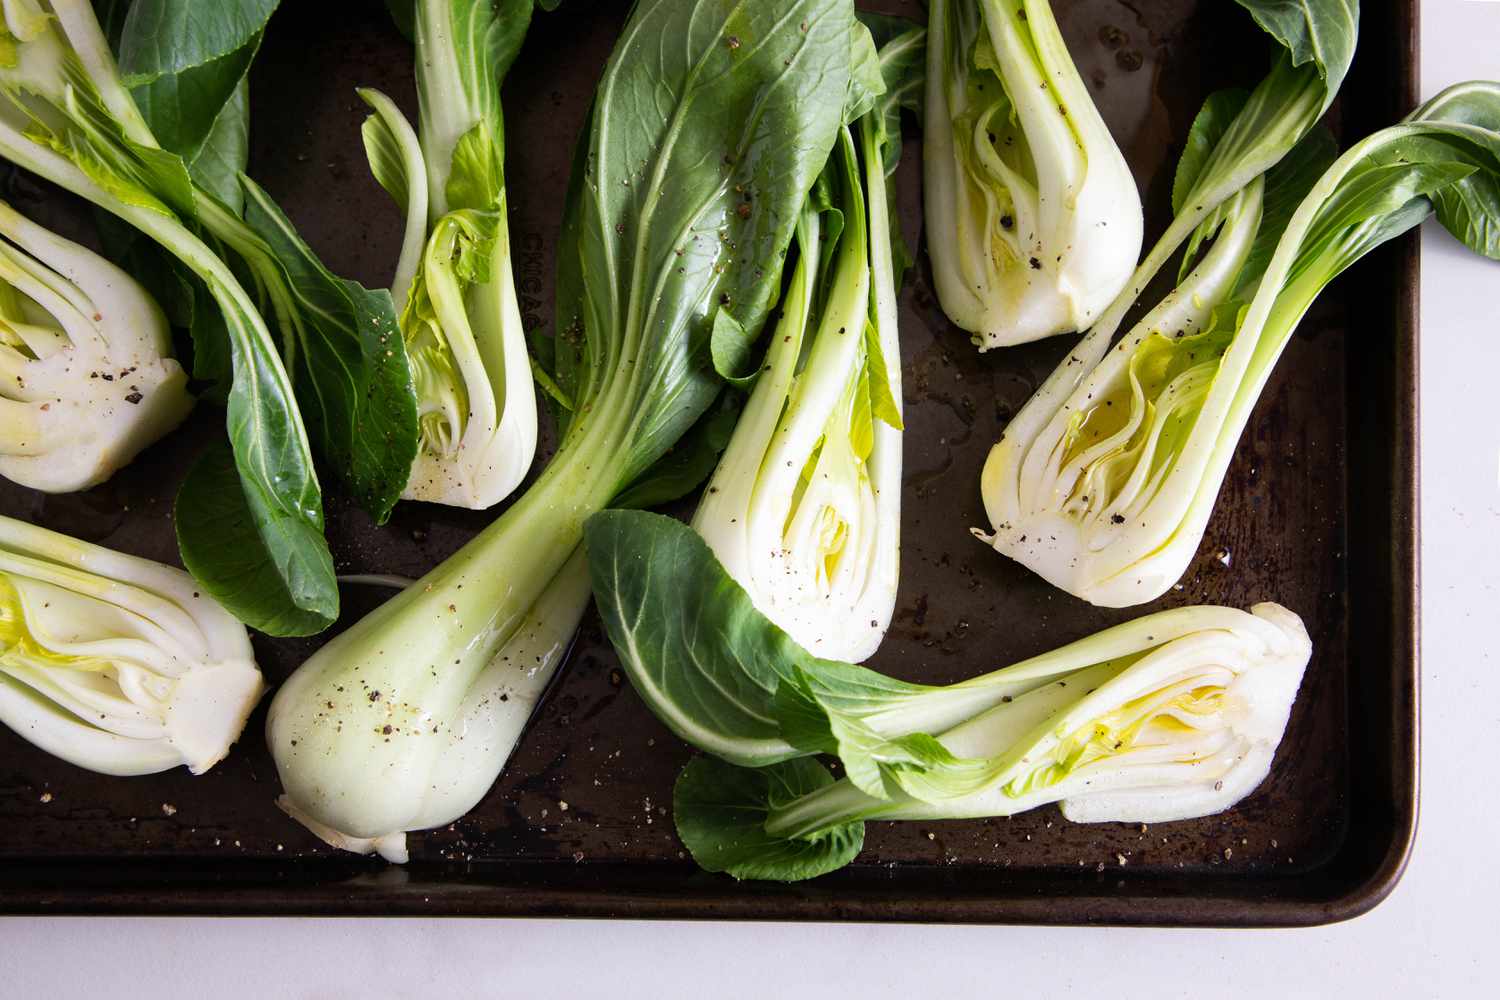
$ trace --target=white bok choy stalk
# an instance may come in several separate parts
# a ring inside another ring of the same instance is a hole
[[[849,79],[853,10],[851,0],[769,0],[729,7],[712,0],[648,0],[636,5],[603,72],[587,133],[578,148],[559,248],[556,378],[574,408],[564,412],[558,452],[534,482],[484,531],[422,578],[324,646],[277,692],[267,720],[267,737],[291,811],[328,840],[395,859],[406,857],[406,832],[449,823],[474,806],[505,765],[526,721],[511,701],[484,694],[500,684],[522,685],[533,699],[557,667],[566,646],[587,596],[578,555],[585,520],[625,491],[657,477],[669,450],[712,405],[723,387],[707,348],[719,314],[751,334],[761,329],[782,280],[781,263],[800,209],[834,145]]]
[[[103,481],[180,423],[192,408],[185,372],[171,354],[170,328],[159,306],[132,277],[87,248],[57,236],[0,201],[0,476],[47,493],[83,490]]]
[[[948,818],[1006,815],[1058,800],[1071,819],[1149,822],[1202,815],[1228,808],[1255,789],[1268,773],[1310,654],[1311,644],[1298,616],[1274,604],[1258,604],[1250,613],[1218,606],[1181,608],[1150,615],[968,681],[941,687],[905,683],[857,665],[814,657],[758,611],[697,534],[670,518],[636,511],[607,511],[591,518],[586,530],[588,557],[601,616],[633,686],[657,716],[684,740],[712,755],[691,762],[678,782],[675,798],[677,830],[702,866],[746,877],[792,880],[820,874],[846,864],[860,849],[863,818]],[[838,783],[812,755],[836,755],[846,776]]]
[[[984,350],[1086,329],[1123,288],[1140,253],[1144,217],[1134,178],[1079,77],[1047,0],[934,0],[930,3],[924,145],[926,225],[935,286],[944,312]]]
[[[535,455],[538,427],[530,361],[514,286],[507,217],[508,206],[501,85],[525,38],[534,0],[417,0],[414,17],[420,129],[414,130],[391,99],[374,89],[359,92],[374,111],[362,130],[372,172],[406,214],[406,233],[391,287],[413,373],[419,408],[420,446],[403,497],[481,510],[501,501],[521,483]]]
[[[1253,184],[1196,234],[1184,268],[1205,239],[1214,243],[1173,294],[1070,390],[1058,377],[1048,381],[989,456],[983,480],[987,511],[996,529],[989,542],[1055,584],[1095,604],[1122,607],[1152,600],[1179,579],[1196,553],[1238,440],[1275,362],[1318,293],[1342,271],[1371,250],[1418,224],[1436,209],[1443,224],[1475,251],[1498,258],[1500,162],[1496,157],[1500,100],[1491,84],[1464,84],[1417,111],[1406,123],[1377,133],[1354,146],[1324,171],[1316,133],[1267,177],[1265,218],[1257,247],[1245,252],[1246,209],[1257,195]]]
[[[755,386],[692,522],[734,578],[749,592],[758,608],[812,652],[841,659],[864,660],[880,645],[894,609],[899,572],[902,423],[897,305],[899,237],[887,187],[900,155],[899,109],[911,106],[921,86],[923,29],[885,18],[874,25],[887,39],[870,61],[881,69],[854,113],[804,210],[796,235],[797,261]]]
[[[264,690],[245,628],[198,588],[182,570],[84,542],[13,519],[0,517],[0,722],[45,751],[86,769],[113,775],[149,774],[183,765],[200,775],[225,756]]]

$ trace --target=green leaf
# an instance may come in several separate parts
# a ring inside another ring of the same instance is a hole
[[[606,630],[636,690],[664,723],[693,745],[735,763],[760,766],[825,748],[823,744],[795,747],[783,732],[776,691],[784,680],[804,678],[821,710],[864,717],[909,697],[942,690],[902,682],[856,665],[813,657],[762,614],[697,533],[677,520],[640,511],[610,510],[595,515],[585,524],[585,539],[596,599]]]
[[[1266,174],[1262,218],[1249,254],[1227,301],[1239,303],[1248,301],[1270,261],[1293,214],[1312,188],[1338,157],[1337,143],[1326,128],[1318,127],[1310,131],[1287,156]]]
[[[271,198],[248,178],[242,178],[246,194],[246,222],[264,242],[280,273],[291,302],[279,305],[297,331],[293,376],[308,428],[325,460],[359,503],[380,523],[384,523],[406,485],[418,445],[416,401],[411,372],[390,294],[385,290],[368,290],[355,282],[337,278],[322,265]]]
[[[737,386],[746,387],[753,383],[762,368],[759,364],[752,365],[754,339],[726,308],[721,308],[715,311],[711,334],[711,351],[714,368],[721,378]]]
[[[889,369],[881,347],[879,333],[873,323],[867,321],[864,332],[865,342],[865,362],[864,373],[872,417],[884,422],[896,430],[904,430],[900,406],[892,393]]]
[[[1172,210],[1174,215],[1182,214],[1188,196],[1198,181],[1211,154],[1249,99],[1249,92],[1237,89],[1216,91],[1207,98],[1190,127],[1183,152],[1179,159],[1172,186]]]
[[[874,108],[887,87],[882,72],[881,61],[869,29],[857,20],[851,28],[850,85],[845,103],[844,122],[848,125]]]
[[[503,153],[495,130],[488,121],[481,119],[460,138],[453,151],[450,171],[446,187],[446,197],[450,211],[468,208],[493,211],[500,203],[505,189],[503,174]]]
[[[1264,30],[1289,52],[1294,67],[1312,63],[1324,81],[1328,95],[1323,106],[1325,110],[1338,90],[1352,60],[1358,36],[1359,20],[1359,0],[1237,0]]]
[[[123,23],[118,50],[120,70],[142,115],[163,147],[195,162],[218,129],[244,128],[220,119],[242,84],[257,51],[265,27],[280,0],[216,0],[211,5],[191,0],[135,0]],[[218,159],[220,154],[211,154],[209,164]],[[243,169],[243,160],[233,168]]]
[[[743,394],[726,390],[712,408],[638,480],[614,498],[612,506],[623,509],[656,507],[679,499],[703,484],[713,472],[720,456],[728,445],[744,404]]]
[[[673,789],[674,819],[680,839],[700,866],[708,871],[724,872],[738,879],[797,881],[817,877],[849,864],[863,847],[864,823],[857,820],[839,825],[808,838],[778,838],[765,833],[765,818],[775,809],[834,783],[832,776],[818,762],[802,759],[758,769],[741,768],[704,756],[688,762]]]
[[[558,264],[559,381],[584,411],[604,387],[605,372],[569,372],[626,356],[645,374],[618,406],[635,428],[619,461],[619,483],[631,483],[676,441],[716,398],[723,383],[712,369],[710,303],[729,309],[746,331],[759,332],[779,287],[784,255],[803,200],[833,146],[847,91],[852,5],[838,0],[784,0],[726,5],[654,2],[639,3],[605,70],[592,118],[587,150],[577,159]]]
[[[189,174],[196,183],[238,213],[243,212],[243,193],[238,180],[248,160],[249,129],[248,76],[240,82],[215,118],[207,137],[197,149],[184,153]]]
[[[179,545],[185,568],[238,620],[272,636],[299,636],[317,633],[337,619],[339,600],[331,556],[321,530],[321,521],[289,516],[252,484],[259,478],[254,471],[236,467],[246,453],[216,442],[194,463],[180,489],[173,512]]]
[[[1437,121],[1466,126],[1461,137],[1447,139],[1450,158],[1473,164],[1476,169],[1468,176],[1432,194],[1439,220],[1448,231],[1472,250],[1491,259],[1500,259],[1500,85],[1491,82],[1475,81],[1450,87],[1415,111],[1407,121]]]

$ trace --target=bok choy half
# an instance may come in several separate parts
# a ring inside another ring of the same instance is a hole
[[[194,405],[182,366],[172,357],[170,329],[161,308],[131,276],[88,249],[51,233],[0,201],[0,476],[47,493],[80,490],[100,483],[181,422]]]
[[[588,129],[577,150],[559,251],[556,378],[573,409],[564,411],[559,450],[537,479],[493,524],[439,566],[319,650],[277,691],[266,730],[290,810],[335,844],[405,859],[405,832],[449,822],[473,808],[501,770],[525,722],[522,715],[495,717],[517,701],[534,705],[559,658],[536,659],[532,650],[565,648],[588,597],[580,546],[584,520],[643,478],[719,396],[723,383],[712,366],[711,331],[730,322],[751,334],[760,329],[779,288],[783,261],[801,207],[835,143],[849,86],[854,19],[851,0],[763,0],[727,5],[714,0],[641,0],[633,9],[601,78]]]
[[[174,258],[181,280],[204,294],[191,308],[196,372],[227,385],[229,447],[212,448],[188,473],[175,507],[182,560],[202,586],[241,620],[273,635],[309,634],[327,626],[337,616],[338,594],[323,530],[321,488],[312,461],[313,444],[346,488],[377,520],[384,520],[406,483],[418,436],[414,393],[390,297],[329,274],[267,194],[242,174],[207,169],[200,155],[208,139],[181,135],[188,120],[211,133],[242,98],[243,77],[275,0],[229,0],[206,9],[183,0],[159,0],[133,6],[122,25],[122,54],[148,49],[135,93],[175,140],[176,149],[164,148],[120,72],[94,12],[87,0],[28,0],[4,5],[0,45],[0,155],[86,199],[158,244]],[[237,34],[243,44],[190,81],[152,60],[164,51],[153,43],[162,31],[179,35],[178,53],[212,49],[222,35]],[[261,313],[273,316],[281,338],[274,338]],[[226,182],[236,185],[240,197],[226,200]]]
[[[244,627],[196,587],[181,570],[93,545],[16,520],[0,516],[0,721],[40,748],[81,767],[112,775],[146,775],[186,764],[195,775],[208,770],[228,752],[264,689]]]
[[[876,74],[863,81],[827,167],[803,209],[795,241],[795,266],[751,396],[694,515],[693,524],[760,609],[806,647],[825,656],[864,660],[879,646],[894,609],[899,571],[902,428],[897,302],[900,236],[888,186],[900,156],[900,109],[914,106],[920,89],[924,31],[897,18],[870,20],[884,42],[865,62]],[[733,328],[715,343],[721,359],[743,341]]]
[[[373,173],[406,214],[406,231],[392,284],[418,396],[421,442],[403,497],[482,509],[507,497],[526,476],[536,449],[538,426],[530,362],[513,280],[504,171],[505,143],[500,87],[525,38],[534,0],[417,0],[414,17],[420,127],[414,130],[391,99],[375,90],[360,93],[374,111],[363,127],[365,143]]]
[[[686,741],[714,756],[692,760],[677,783],[674,804],[678,832],[701,866],[745,878],[792,880],[813,877],[847,864],[861,848],[863,819],[936,819],[1008,815],[1054,801],[1073,820],[1152,822],[1194,817],[1225,810],[1253,791],[1268,774],[1312,648],[1298,616],[1274,604],[1259,604],[1248,613],[1221,607],[1191,607],[1159,612],[969,681],[942,687],[906,683],[852,664],[814,657],[763,616],[695,534],[672,519],[642,512],[608,511],[591,518],[586,530],[589,565],[603,621],[635,688],[661,720]],[[846,776],[838,782],[810,755],[837,755]]]
[[[924,149],[926,222],[934,282],[943,311],[984,350],[1086,329],[1125,285],[1140,251],[1144,218],[1133,176],[1076,71],[1047,0],[932,0],[929,11]]]
[[[1324,171],[1311,137],[1264,181],[1251,183],[1201,226],[1189,247],[1178,288],[1105,356],[1071,356],[1018,415],[986,462],[983,480],[986,508],[996,531],[987,541],[1067,591],[1101,606],[1127,606],[1153,600],[1178,580],[1197,551],[1236,445],[1277,359],[1320,291],[1360,257],[1436,213],[1446,228],[1477,253],[1500,259],[1500,91],[1491,83],[1467,83],[1445,91],[1398,125],[1361,140]],[[1198,124],[1214,113],[1212,101]]]

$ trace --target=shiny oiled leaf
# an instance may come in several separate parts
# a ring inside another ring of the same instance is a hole
[[[331,274],[298,236],[288,220],[264,191],[245,178],[247,222],[266,243],[285,277],[285,287],[294,300],[297,340],[292,373],[310,435],[329,468],[379,524],[385,521],[405,486],[419,445],[416,400],[411,371],[389,291],[371,290]]]

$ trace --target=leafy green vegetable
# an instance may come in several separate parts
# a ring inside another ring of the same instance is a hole
[[[413,369],[420,413],[421,445],[404,491],[405,497],[482,509],[504,500],[520,483],[531,465],[537,441],[536,403],[525,335],[514,289],[508,233],[501,84],[523,41],[532,15],[533,0],[419,0],[412,8],[416,44],[420,138],[394,103],[377,91],[360,91],[374,112],[362,129],[373,174],[406,214],[406,231],[391,290],[401,308],[402,332]]]
[[[1297,616],[1273,604],[1258,605],[1250,614],[1222,607],[1181,608],[1152,615],[960,684],[939,688],[905,683],[857,666],[813,657],[762,616],[694,532],[672,519],[641,512],[605,511],[589,519],[585,539],[601,616],[633,686],[660,719],[681,737],[725,762],[697,759],[683,772],[675,796],[677,829],[700,865],[743,878],[801,879],[840,867],[859,850],[860,819],[1006,815],[1057,800],[1071,819],[1154,821],[1215,813],[1250,793],[1267,774],[1311,649]],[[846,775],[837,784],[806,756],[837,755]]]
[[[694,518],[694,525],[761,609],[805,646],[823,655],[863,660],[880,644],[894,607],[898,574],[902,443],[894,236],[887,177],[896,165],[885,147],[899,140],[899,104],[918,88],[902,74],[921,73],[921,28],[909,26],[877,53],[865,27],[856,30],[855,57],[867,59],[874,78],[857,80],[847,113],[856,110],[804,210],[797,232],[795,265],[754,390]],[[750,348],[745,332],[721,310],[716,317],[712,347],[720,374],[739,369]]]
[[[1432,212],[1475,252],[1494,255],[1493,234],[1500,221],[1500,87],[1466,83],[1417,110],[1406,123],[1374,134],[1334,161],[1331,140],[1310,133],[1264,180],[1253,182],[1217,211],[1222,228],[1193,237],[1214,242],[1174,291],[1107,355],[1079,368],[1074,357],[1021,412],[1029,421],[1022,431],[1013,424],[987,460],[983,482],[987,509],[996,533],[985,540],[1057,585],[1095,604],[1125,606],[1151,600],[1177,581],[1197,551],[1232,454],[1269,373],[1307,310],[1327,283],[1371,249],[1417,225]]]
[[[635,8],[603,73],[587,136],[579,147],[560,249],[556,380],[572,403],[557,454],[533,485],[471,543],[316,653],[277,694],[268,721],[268,739],[292,810],[338,842],[400,858],[404,832],[447,822],[471,808],[503,766],[525,719],[509,716],[489,725],[483,745],[466,749],[462,728],[501,710],[478,705],[465,723],[465,699],[569,565],[575,565],[584,521],[642,476],[712,404],[723,384],[712,368],[709,343],[714,311],[727,308],[747,331],[760,329],[779,286],[780,264],[801,205],[833,146],[848,81],[853,12],[850,0],[778,0],[726,7],[715,0],[644,0]],[[556,649],[565,646],[586,595],[568,613],[536,618]],[[538,693],[558,661],[551,659],[528,672],[521,686]]]
[[[930,4],[924,146],[926,225],[935,286],[944,312],[984,350],[1087,328],[1125,285],[1140,249],[1143,219],[1134,179],[1072,62],[1047,0],[935,0]]]

